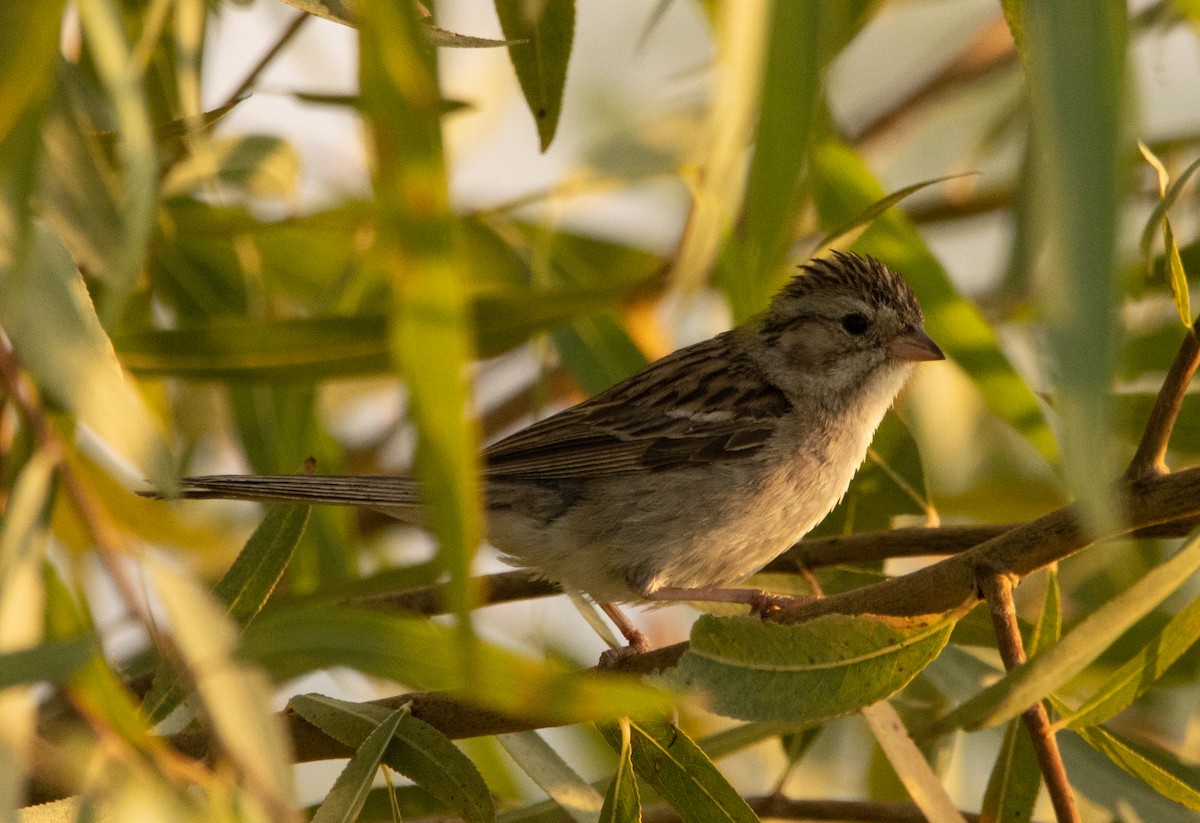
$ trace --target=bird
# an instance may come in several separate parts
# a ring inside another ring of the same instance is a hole
[[[885,414],[918,363],[946,357],[925,330],[923,313],[915,294],[899,273],[875,258],[837,251],[805,263],[760,313],[728,331],[669,354],[603,392],[526,427],[485,448],[482,454],[487,539],[509,562],[596,600],[629,642],[607,661],[649,649],[646,637],[621,611],[617,604],[680,601],[719,601],[748,604],[761,615],[777,607],[781,599],[762,591],[733,587],[766,565],[818,524],[844,496]],[[394,476],[327,476],[309,475],[227,475],[188,477],[181,481],[180,496],[365,506],[414,524],[421,524],[420,488],[414,478]]]

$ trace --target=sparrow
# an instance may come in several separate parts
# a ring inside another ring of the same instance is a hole
[[[623,633],[633,653],[649,647],[643,634],[616,608],[618,603],[685,600],[746,603],[762,613],[776,601],[763,591],[729,587],[756,572],[816,526],[843,497],[884,415],[919,361],[944,360],[943,352],[924,330],[921,305],[900,275],[875,258],[836,252],[805,264],[763,311],[738,327],[668,355],[607,390],[498,441],[483,451],[487,536],[508,561],[595,599]],[[366,506],[418,525],[421,521],[420,489],[415,479],[395,476],[228,475],[183,478],[180,496]]]

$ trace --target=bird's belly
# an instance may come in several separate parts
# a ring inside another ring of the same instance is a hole
[[[492,508],[488,516],[491,541],[512,560],[568,587],[587,592],[600,601],[634,601],[662,587],[723,587],[745,579],[788,548],[826,515],[845,489],[840,480],[808,463],[768,467],[742,466],[723,468],[721,478],[712,478],[713,466],[706,467],[704,478],[679,477],[668,483],[656,476],[605,478],[571,491],[579,496],[550,519],[528,517],[513,509]]]

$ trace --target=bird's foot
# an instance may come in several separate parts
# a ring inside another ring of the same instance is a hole
[[[617,668],[625,661],[637,655],[648,652],[651,647],[645,635],[636,629],[631,636],[627,636],[629,644],[625,646],[606,650],[602,652],[599,659],[598,668],[604,670]]]
[[[764,619],[768,619],[783,609],[812,601],[815,597],[793,596],[776,594],[760,590],[753,590],[753,594],[749,597],[750,615]]]

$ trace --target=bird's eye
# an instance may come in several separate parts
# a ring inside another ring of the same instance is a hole
[[[864,315],[860,313],[851,313],[842,317],[840,322],[845,331],[854,336],[858,336],[866,332],[870,324],[868,318]]]

